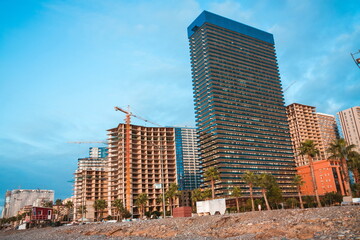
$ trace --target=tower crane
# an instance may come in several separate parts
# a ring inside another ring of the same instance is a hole
[[[126,209],[131,212],[131,189],[130,185],[131,179],[131,173],[130,169],[131,165],[130,156],[130,130],[131,116],[160,127],[162,126],[158,124],[145,119],[130,112],[130,108],[128,105],[128,110],[125,110],[116,106],[114,107],[115,111],[120,111],[126,114],[125,121],[126,126],[125,141],[125,145],[126,153],[125,157],[126,163]]]

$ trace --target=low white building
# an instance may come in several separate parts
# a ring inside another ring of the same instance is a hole
[[[40,207],[43,202],[54,201],[54,191],[52,190],[32,190],[16,189],[18,190],[7,191],[5,197],[5,201],[4,208],[2,213],[2,217],[5,218],[11,217],[17,215],[19,210],[25,206],[27,205],[36,206]]]

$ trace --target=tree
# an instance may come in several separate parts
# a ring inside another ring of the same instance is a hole
[[[202,192],[202,196],[203,200],[207,200],[212,199],[212,190],[208,188],[204,189]]]
[[[93,205],[94,208],[96,212],[100,212],[100,218],[101,220],[102,218],[103,212],[104,210],[107,206],[107,202],[103,199],[98,199],[97,201],[96,199]],[[99,215],[97,214],[96,213],[97,219],[98,222],[99,220]]]
[[[213,167],[208,167],[210,168],[207,168],[204,174],[204,177],[205,181],[210,181],[211,185],[212,195],[212,199],[216,198],[215,197],[215,180],[219,180],[220,178],[220,174],[217,168]]]
[[[339,204],[343,201],[343,197],[340,193],[332,192],[327,192],[324,196],[323,200],[326,205],[330,205],[330,206],[337,203],[338,204]]]
[[[122,219],[127,217],[130,213],[125,207],[122,200],[121,199],[117,199],[113,202],[112,206],[115,207],[117,215],[118,220],[122,220]]]
[[[350,180],[348,171],[347,162],[348,157],[352,154],[353,150],[356,146],[353,144],[348,145],[346,141],[342,138],[334,140],[335,141],[330,144],[328,151],[331,155],[329,158],[332,159],[339,159],[340,161],[342,173],[343,174],[346,186],[346,191],[349,196],[352,196],[352,194],[350,186]]]
[[[87,209],[86,205],[80,205],[77,209],[77,213],[80,214],[81,214],[81,218],[82,220],[85,216],[86,219],[86,213],[88,212]]]
[[[247,170],[243,176],[243,180],[249,185],[250,196],[252,208],[252,211],[255,211],[254,201],[253,196],[253,187],[256,182],[257,178],[255,174],[252,172],[248,171]]]
[[[266,194],[270,207],[272,204],[273,208],[278,206],[281,201],[282,203],[283,199],[282,192],[274,176],[270,174],[268,174],[266,178],[267,178],[268,183],[267,184],[266,190]]]
[[[61,206],[62,204],[62,200],[60,199],[56,199],[55,204],[57,206]]]
[[[60,199],[56,199],[55,204],[53,207],[54,208],[55,220],[57,220],[57,221],[62,217],[61,213],[60,206],[62,206],[62,200]]]
[[[196,202],[198,201],[202,201],[203,199],[203,197],[201,189],[197,188],[199,189],[196,189],[192,190],[191,194],[191,198],[193,207],[193,212],[195,212],[196,208]]]
[[[356,197],[360,197],[360,193],[359,195],[360,191],[360,183],[355,183],[351,185],[352,191],[354,191]]]
[[[319,154],[319,150],[316,147],[316,145],[313,140],[307,140],[305,141],[300,143],[300,146],[299,151],[300,151],[299,155],[306,155],[308,158],[311,175],[314,191],[318,205],[318,207],[321,207],[321,204],[318,192],[316,180],[314,172],[313,159],[315,156]]]
[[[286,199],[286,204],[287,206],[291,206],[291,208],[292,208],[296,207],[294,206],[297,205],[299,201],[295,198],[290,198]]]
[[[51,201],[42,201],[41,205],[44,207],[51,208],[53,206],[53,202]]]
[[[237,186],[233,188],[232,191],[231,195],[235,197],[236,201],[236,206],[238,214],[240,212],[240,208],[239,199],[241,196],[242,195],[240,187]]]
[[[358,183],[360,183],[360,154],[358,152],[354,151],[353,151],[349,153],[348,160],[348,164],[349,170],[353,172],[355,182]]]
[[[176,198],[180,194],[178,190],[178,185],[175,183],[171,183],[173,184],[170,184],[169,188],[165,193],[165,198],[169,200],[170,209],[171,217],[173,214],[173,208],[174,198]]]
[[[303,203],[300,189],[301,187],[301,186],[306,182],[302,181],[302,177],[301,176],[296,174],[293,179],[293,184],[296,186],[298,193],[299,200],[301,209],[304,209],[304,207]]]
[[[144,215],[144,213],[145,207],[148,201],[148,197],[146,193],[142,193],[140,194],[139,194],[135,202],[135,205],[139,207],[140,219],[142,219]]]
[[[70,215],[71,211],[73,208],[73,202],[72,201],[68,201],[65,203],[65,207],[67,208],[68,218],[68,222],[70,219]]]
[[[267,189],[269,186],[269,174],[261,173],[263,174],[257,175],[257,177],[255,183],[255,185],[261,188],[261,191],[266,204],[267,210],[271,210],[266,194],[267,193]]]
[[[316,206],[314,197],[312,196],[304,196],[304,199],[303,199],[306,204],[306,206],[311,208],[312,207]]]

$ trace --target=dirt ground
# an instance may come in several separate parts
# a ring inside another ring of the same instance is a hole
[[[290,239],[360,239],[360,206],[340,206],[338,207],[327,207],[316,209],[274,210],[270,211],[252,212],[212,216],[208,216],[185,218],[169,218],[165,219],[115,223],[97,223],[75,226],[50,227],[39,229],[17,230],[0,231],[0,239],[14,239],[18,240],[25,239],[277,239],[281,240]]]

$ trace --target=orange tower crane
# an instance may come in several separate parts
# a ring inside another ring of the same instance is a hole
[[[139,119],[157,126],[161,127],[161,125],[149,121],[145,119],[130,112],[130,108],[129,106],[127,111],[123,109],[118,107],[114,107],[115,111],[120,111],[126,114],[125,121],[126,125],[125,144],[126,153],[125,157],[126,163],[126,207],[128,211],[131,211],[131,189],[130,185],[131,181],[131,173],[130,169],[131,165],[130,152],[130,130],[131,116],[135,117]]]

